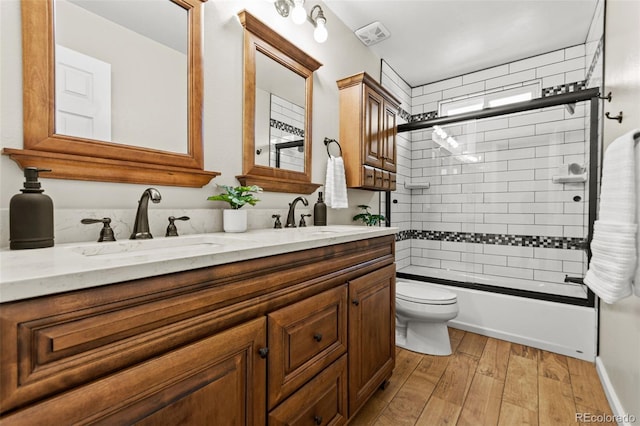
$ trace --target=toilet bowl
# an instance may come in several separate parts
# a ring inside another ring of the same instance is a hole
[[[424,283],[414,283],[397,280],[396,285],[396,345],[403,348],[416,352],[433,355],[450,355],[452,351],[446,322],[456,317],[458,313],[458,306],[456,294]]]

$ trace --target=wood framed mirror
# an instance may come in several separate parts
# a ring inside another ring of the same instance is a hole
[[[311,183],[312,147],[311,135],[312,115],[313,72],[322,65],[246,11],[241,11],[238,15],[244,29],[244,65],[243,144],[243,175],[236,176],[242,185],[258,185],[268,191],[310,194],[322,185]]]
[[[28,166],[52,169],[46,176],[53,178],[195,187],[203,186],[220,173],[204,170],[202,131],[203,80],[202,59],[202,4],[207,0],[156,0],[144,2],[94,2],[83,0],[22,0],[22,16],[24,141],[22,150],[5,148],[3,154],[8,155],[23,168]],[[109,84],[97,106],[81,106],[82,113],[62,111],[61,80],[73,97],[80,94],[89,99],[105,84]],[[167,10],[174,20],[156,26],[164,31],[169,26],[179,28],[174,37],[178,42],[177,47],[169,40],[160,40],[161,34],[140,34],[139,23],[160,16],[159,9]],[[91,64],[106,63],[106,71],[93,73],[86,80],[84,67],[78,80],[72,80],[61,64],[69,50],[80,62],[89,58]],[[139,72],[138,79],[122,84],[123,76],[132,74],[131,69],[153,61],[155,65]],[[123,7],[109,16],[109,12],[90,9],[99,5]],[[84,116],[99,110],[108,116],[106,124],[99,118]],[[83,38],[89,40],[83,45],[65,46],[67,40],[82,44]],[[159,61],[166,65],[167,57],[175,58],[169,66],[158,66]],[[104,34],[102,27],[115,29],[113,33]],[[96,50],[102,44],[108,52]],[[170,92],[175,94],[174,98],[166,96]],[[117,19],[128,19],[127,24]]]

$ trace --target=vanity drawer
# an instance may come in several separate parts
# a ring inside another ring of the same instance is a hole
[[[396,189],[397,176],[396,173],[390,172],[390,183],[389,190],[391,191],[395,191]]]
[[[362,182],[362,186],[365,187],[374,187],[375,185],[374,168],[367,166],[363,166],[362,169],[362,175],[363,173]]]
[[[341,425],[346,423],[347,413],[347,400],[346,396],[347,384],[347,355],[344,355],[276,408],[269,413],[269,426],[291,425],[289,426],[306,425]]]
[[[311,378],[347,351],[347,284],[329,290],[269,314],[268,319],[268,338],[269,344],[268,367],[269,380],[268,389],[268,407],[273,408]]]

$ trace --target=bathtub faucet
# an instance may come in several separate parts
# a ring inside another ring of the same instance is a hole
[[[584,284],[583,279],[582,277],[571,277],[567,275],[565,275],[564,283],[571,283]]]

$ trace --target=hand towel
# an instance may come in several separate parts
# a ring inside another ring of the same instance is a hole
[[[334,157],[330,155],[329,156],[327,167],[325,189],[325,202],[328,207],[336,209],[348,207],[347,193],[345,173],[344,162],[342,157]]]
[[[638,213],[636,203],[640,200],[638,180],[640,157],[636,151],[634,135],[639,131],[635,130],[620,137],[610,144],[604,155],[602,169],[602,179],[598,220],[594,224],[593,238],[591,244],[592,257],[584,281],[605,303],[613,303],[632,294],[632,280],[638,280]]]

